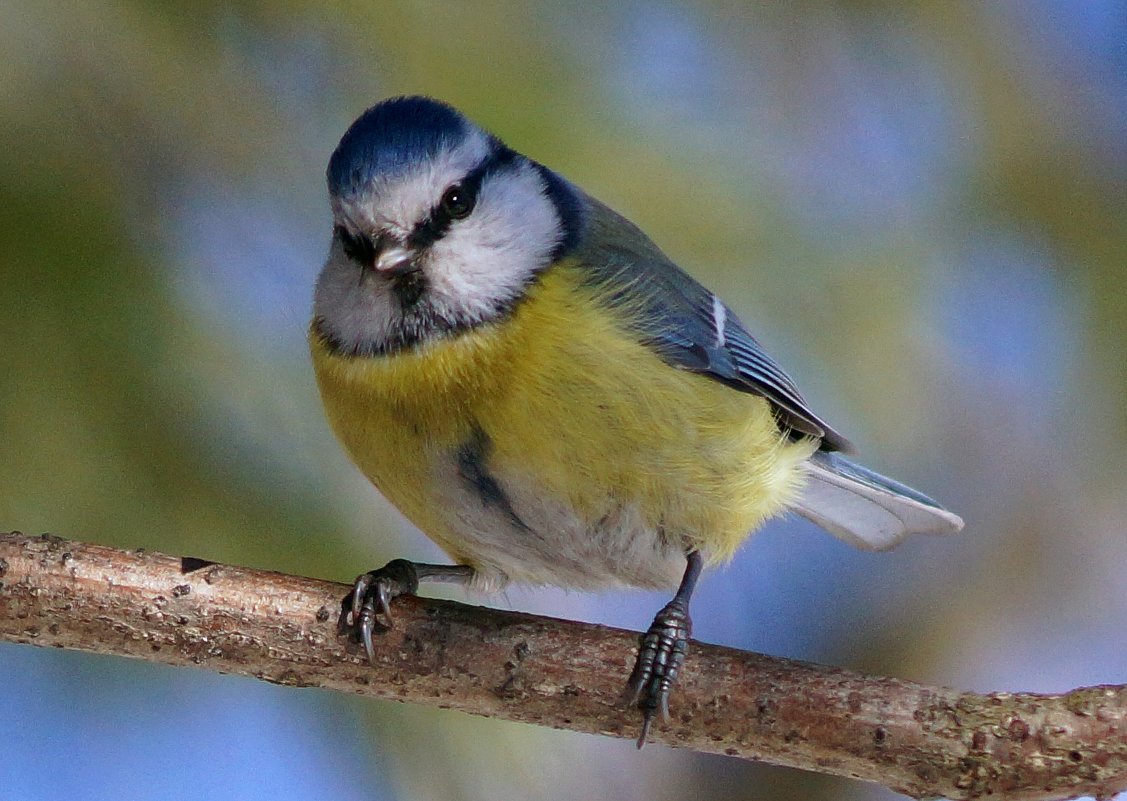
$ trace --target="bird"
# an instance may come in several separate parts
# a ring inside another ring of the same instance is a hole
[[[315,285],[309,340],[314,372],[329,424],[358,468],[385,497],[450,556],[452,565],[396,560],[359,576],[342,604],[342,624],[374,662],[376,627],[393,625],[390,602],[426,581],[455,583],[489,593],[515,583],[594,591],[612,587],[661,588],[674,592],[643,635],[624,692],[625,704],[642,712],[640,748],[656,719],[668,720],[670,695],[688,652],[691,633],[690,600],[704,567],[727,561],[746,538],[769,519],[792,510],[855,547],[883,551],[913,533],[943,534],[961,530],[964,521],[925,495],[850,461],[851,443],[810,408],[795,384],[722,300],[682,270],[637,226],[554,171],[517,151],[445,102],[422,96],[399,96],[368,107],[347,129],[329,159],[326,178],[333,222],[329,254]]]

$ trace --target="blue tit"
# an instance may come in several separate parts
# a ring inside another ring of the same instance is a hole
[[[677,589],[643,638],[625,695],[645,713],[640,745],[655,715],[667,716],[669,694],[689,646],[689,600],[703,566],[727,560],[743,540],[769,518],[791,509],[855,546],[881,551],[912,533],[957,532],[963,521],[924,495],[842,458],[850,443],[810,408],[794,384],[723,301],[681,270],[635,225],[548,168],[520,154],[446,104],[425,97],[401,97],[376,104],[352,123],[330,159],[327,175],[333,222],[330,253],[316,284],[310,339],[313,364],[329,422],[357,466],[400,511],[451,555],[454,566],[397,561],[360,576],[345,603],[345,619],[373,657],[372,631],[378,619],[390,626],[389,600],[426,580],[462,583],[491,592],[514,582],[589,590],[621,586]]]

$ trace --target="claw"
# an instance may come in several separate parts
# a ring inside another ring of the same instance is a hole
[[[648,709],[644,712],[642,728],[640,735],[636,743],[636,748],[641,751],[645,746],[653,718],[653,709]]]
[[[686,568],[680,585],[672,600],[656,615],[648,631],[642,636],[636,662],[624,692],[624,697],[629,705],[639,707],[643,713],[643,726],[637,745],[639,749],[644,748],[656,711],[664,723],[669,721],[669,697],[687,653],[691,629],[691,620],[688,612],[689,602],[703,566],[703,558],[697,550],[686,552]]]
[[[375,615],[370,609],[365,608],[360,620],[359,627],[360,636],[370,663],[375,663],[375,652],[372,638],[375,620]]]
[[[377,594],[376,607],[380,615],[382,615],[386,625],[390,628],[394,627],[394,623],[391,612],[390,605],[392,597],[390,582],[380,582],[377,586]]]
[[[348,626],[357,626],[361,618],[365,598],[372,581],[372,577],[369,572],[358,577],[355,582],[351,596],[351,607],[347,619]]]
[[[636,662],[624,693],[624,698],[629,705],[639,707],[643,713],[642,731],[637,743],[639,750],[644,746],[654,719],[659,717],[663,723],[669,721],[669,697],[687,653],[691,626],[686,603],[675,598],[658,613],[649,629],[642,638]]]
[[[405,560],[394,560],[384,567],[361,575],[355,580],[352,591],[342,600],[342,633],[350,633],[360,640],[370,663],[375,663],[374,633],[378,627],[392,628],[391,602],[399,595],[414,593],[419,585],[418,569],[415,564]],[[446,571],[461,575],[464,570],[439,566],[423,566],[432,573]]]

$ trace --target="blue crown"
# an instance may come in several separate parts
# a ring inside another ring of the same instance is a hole
[[[329,190],[332,195],[347,195],[360,190],[375,177],[398,173],[410,166],[434,157],[445,147],[465,137],[469,131],[469,123],[457,110],[441,102],[421,96],[406,96],[383,101],[365,111],[347,130],[330,159],[327,172]]]

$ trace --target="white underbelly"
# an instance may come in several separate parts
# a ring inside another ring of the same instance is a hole
[[[479,572],[473,584],[484,591],[499,589],[509,582],[590,590],[619,586],[651,588],[676,587],[685,569],[685,546],[646,521],[636,506],[627,499],[607,499],[604,509],[593,519],[585,519],[563,500],[552,497],[526,475],[491,472],[488,477],[501,492],[484,493],[467,480],[464,467],[453,457],[441,460],[434,468],[436,503],[446,521],[458,550]]]

